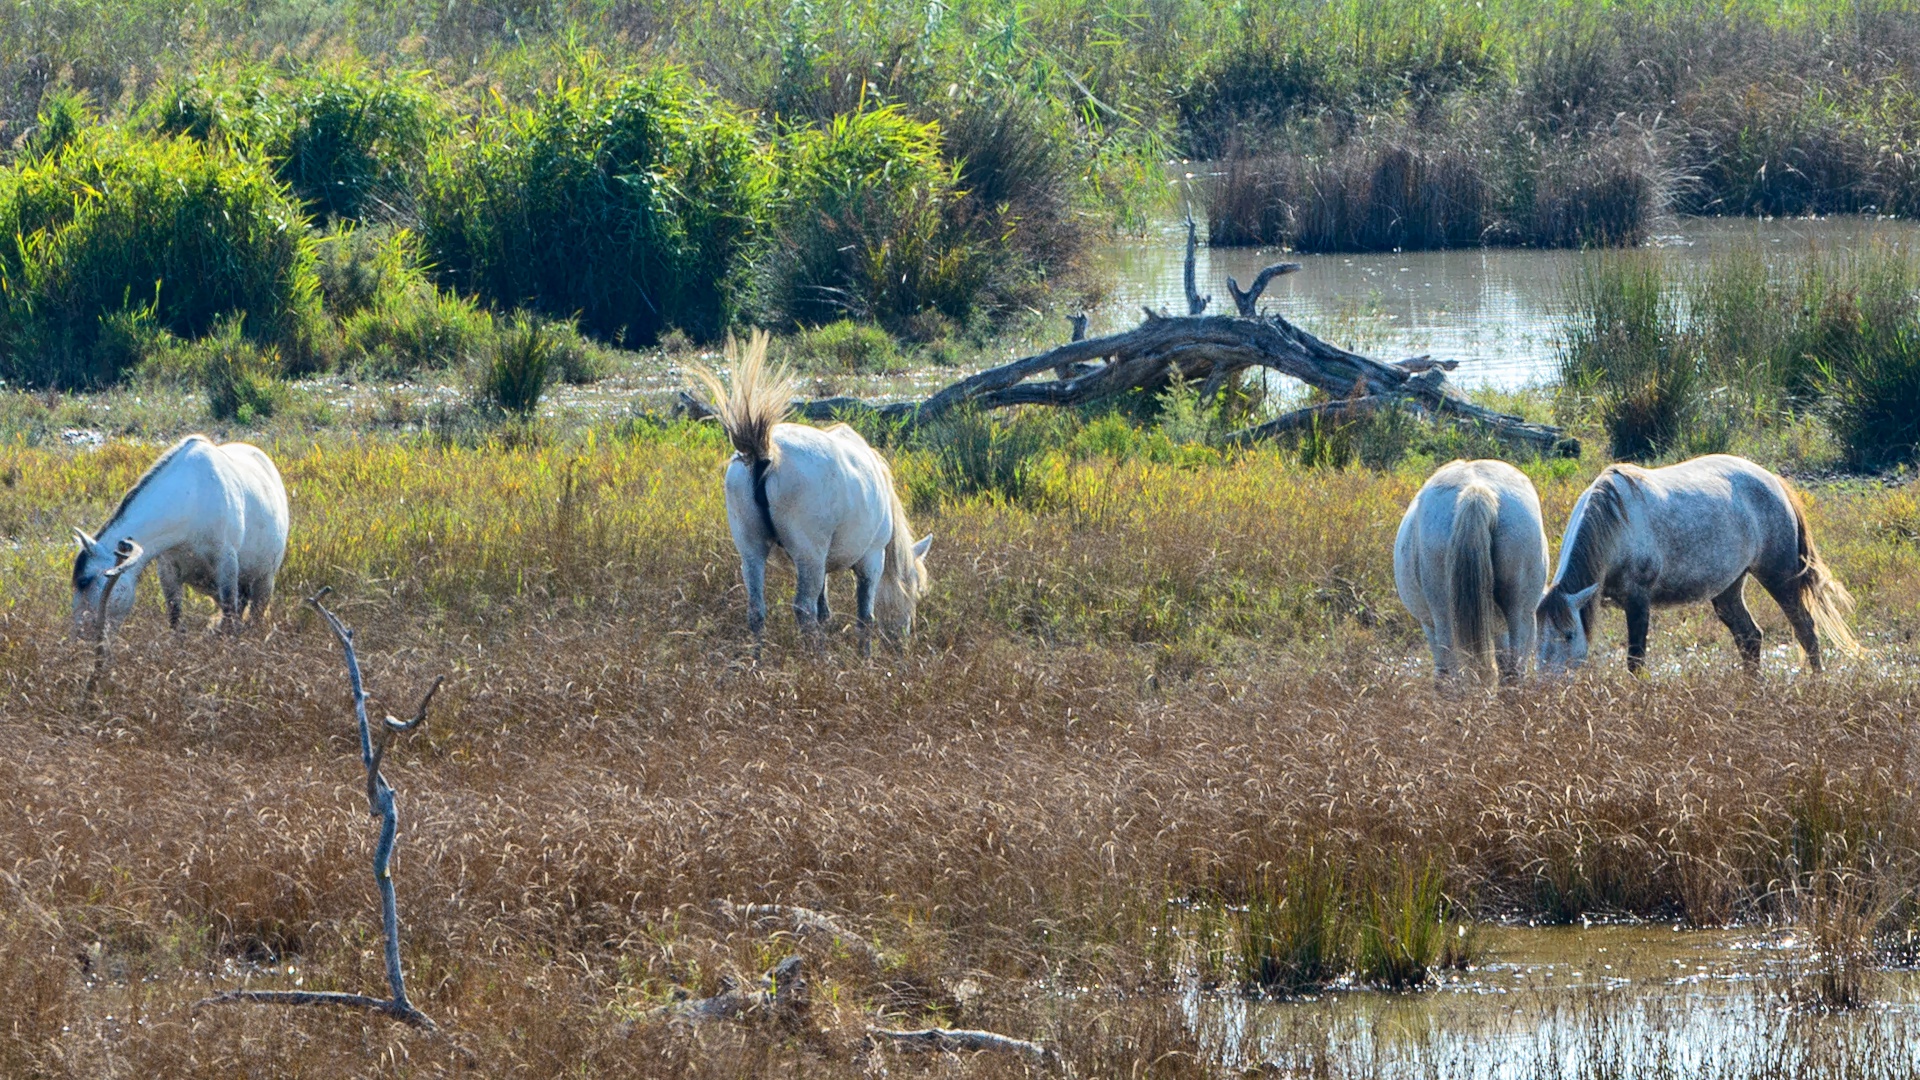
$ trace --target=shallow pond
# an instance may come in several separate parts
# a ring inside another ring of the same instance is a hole
[[[1471,971],[1450,973],[1441,985],[1411,994],[1337,989],[1300,1002],[1258,1002],[1227,994],[1196,994],[1188,999],[1187,1018],[1218,1062],[1282,1076],[1410,1076],[1460,1078],[1627,1077],[1916,1076],[1920,1071],[1920,979],[1904,970],[1876,975],[1874,1004],[1854,1010],[1826,1011],[1789,1003],[1808,992],[1812,954],[1792,930],[1685,931],[1662,926],[1596,926],[1584,928],[1498,928],[1486,931],[1484,954]]]
[[[1368,254],[1294,255],[1272,248],[1214,248],[1201,245],[1195,262],[1200,291],[1215,297],[1213,310],[1232,309],[1224,277],[1248,283],[1260,267],[1283,260],[1303,263],[1302,272],[1274,280],[1266,292],[1268,306],[1337,344],[1388,360],[1427,353],[1463,361],[1454,378],[1463,385],[1515,388],[1555,378],[1556,309],[1563,287],[1582,255],[1567,250],[1487,249]],[[1878,239],[1905,244],[1920,242],[1920,222],[1839,216],[1819,219],[1685,218],[1672,222],[1651,248],[1679,263],[1702,263],[1735,245],[1757,244],[1784,254],[1840,250]],[[1142,304],[1183,312],[1182,273],[1184,228],[1168,223],[1144,237],[1111,244],[1102,253],[1114,276],[1112,292],[1093,314],[1093,334],[1137,324]]]

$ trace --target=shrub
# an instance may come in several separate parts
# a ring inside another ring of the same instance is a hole
[[[900,369],[905,364],[892,337],[884,331],[874,326],[842,320],[796,334],[793,343],[794,355],[799,367],[807,371],[858,374],[883,373]]]
[[[1873,469],[1920,461],[1920,325],[1910,322],[1893,328],[1872,330],[1850,343],[1846,349],[1826,359],[1822,367],[1824,388],[1830,400],[1831,422],[1853,465]]]
[[[993,272],[987,252],[947,218],[955,198],[955,171],[941,159],[939,126],[912,120],[895,107],[839,115],[824,125],[795,132],[785,140],[775,231],[761,286],[771,318],[790,324],[819,325],[851,317],[897,327],[929,309],[964,323],[984,294]]]
[[[1240,966],[1242,978],[1252,988],[1288,996],[1313,991],[1347,974],[1351,956],[1351,933],[1343,874],[1330,860],[1310,849],[1291,858],[1279,881],[1265,875],[1249,890],[1240,939]]]
[[[54,87],[44,95],[33,127],[19,145],[19,155],[22,160],[38,160],[54,154],[76,140],[82,132],[94,125],[98,120],[90,96],[86,91],[65,87]]]
[[[425,280],[418,266],[418,239],[410,230],[377,226],[356,227],[344,222],[330,228],[315,239],[315,266],[320,295],[325,309],[337,318],[349,317],[372,305],[383,293],[411,291],[422,286]]]
[[[583,335],[575,324],[569,321],[550,321],[542,324],[552,349],[554,369],[559,380],[572,385],[587,385],[598,381],[613,373],[615,362],[608,349]]]
[[[499,307],[525,307],[558,318],[577,318],[584,329],[600,336],[648,344],[671,327],[703,340],[715,338],[735,319],[746,252],[753,239],[764,195],[749,125],[675,70],[664,70],[642,78],[621,78],[593,88],[563,86],[542,95],[531,108],[509,108],[480,122],[467,138],[442,145],[432,157],[420,206],[423,237],[439,273],[461,291],[479,296]]]
[[[1644,462],[1675,447],[1697,412],[1702,388],[1692,343],[1681,324],[1672,293],[1658,263],[1647,255],[1609,255],[1583,264],[1572,285],[1572,312],[1564,333],[1560,365],[1564,389],[1592,398],[1609,436],[1612,457]]]
[[[249,424],[272,416],[286,398],[286,386],[277,376],[281,366],[277,351],[270,347],[264,349],[245,339],[241,333],[241,320],[233,319],[194,345],[208,398],[209,412],[214,419]]]
[[[408,376],[424,370],[441,370],[461,364],[478,354],[480,347],[493,335],[493,317],[467,299],[422,282],[405,289],[387,290],[372,304],[342,321],[341,333],[350,361],[369,373],[386,376]]]
[[[933,471],[939,491],[959,496],[990,494],[1016,503],[1031,504],[1046,488],[1045,458],[1050,450],[1064,442],[1060,430],[1066,419],[1053,415],[1016,417],[1010,424],[978,410],[963,409],[916,433],[916,440],[933,455]]]
[[[150,307],[155,325],[180,338],[206,334],[223,318],[245,314],[248,336],[258,343],[304,350],[308,325],[317,312],[312,252],[297,208],[259,165],[184,137],[134,141],[98,128],[46,158],[21,164],[0,175],[0,370],[9,381],[28,386],[89,387],[114,383],[124,372],[128,354],[101,346],[103,319],[138,306]]]
[[[485,351],[480,372],[480,394],[486,402],[504,411],[524,417],[535,412],[556,369],[556,340],[550,329],[534,319],[522,316],[515,319],[511,327],[496,336]]]
[[[410,178],[420,171],[437,118],[434,103],[416,82],[377,78],[351,71],[307,74],[281,79],[255,75],[237,78],[225,73],[200,76],[173,86],[149,108],[159,130],[204,139],[237,140],[265,155],[273,163],[276,177],[288,185],[312,216],[354,219],[391,216],[410,203]]]

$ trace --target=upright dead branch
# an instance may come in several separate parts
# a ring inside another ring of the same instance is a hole
[[[1187,234],[1183,276],[1184,291],[1188,302],[1188,316],[1203,315],[1212,298],[1210,294],[1204,297],[1199,294],[1196,279],[1197,247],[1197,225],[1189,210],[1185,220],[1185,225]]]
[[[1248,289],[1242,290],[1233,276],[1228,276],[1226,282],[1230,293],[1235,302],[1237,313],[1244,317],[1258,317],[1258,302],[1270,282],[1275,277],[1297,272],[1303,268],[1300,263],[1284,262],[1269,265],[1258,272]]]
[[[319,602],[331,589],[323,588],[307,601],[323,618],[342,647],[366,776],[369,813],[382,821],[372,865],[382,904],[386,970],[391,997],[383,999],[367,995],[328,991],[245,990],[228,991],[200,1001],[195,1006],[236,1002],[300,1005],[340,1005],[374,1010],[430,1032],[437,1029],[433,1021],[411,1004],[407,996],[401,964],[397,900],[389,866],[397,834],[397,812],[394,792],[380,772],[382,761],[395,736],[417,730],[425,723],[430,702],[445,678],[437,677],[424,695],[413,719],[404,722],[387,715],[376,738],[367,717],[365,692],[355,650],[353,632]]]
[[[98,686],[103,679],[109,666],[111,628],[109,624],[109,601],[120,579],[140,558],[143,553],[141,545],[129,538],[124,538],[116,545],[114,565],[103,573],[104,583],[92,626],[95,648],[94,665],[84,690],[84,698],[90,701]]]

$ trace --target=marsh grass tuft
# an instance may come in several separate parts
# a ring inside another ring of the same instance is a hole
[[[558,373],[561,345],[551,330],[534,319],[523,316],[517,318],[487,346],[481,358],[478,389],[483,399],[494,407],[523,418],[536,412],[549,384]]]

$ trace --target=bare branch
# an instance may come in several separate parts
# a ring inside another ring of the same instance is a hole
[[[913,1030],[895,1030],[873,1027],[867,1033],[869,1042],[875,1045],[889,1045],[896,1049],[910,1051],[957,1053],[968,1052],[994,1052],[1018,1055],[1038,1064],[1050,1064],[1056,1060],[1056,1055],[1042,1044],[982,1030],[929,1028]]]
[[[365,691],[354,645],[354,632],[320,602],[332,589],[324,587],[306,600],[322,617],[342,647],[359,737],[370,813],[382,822],[371,865],[381,897],[386,970],[391,996],[385,1000],[364,995],[328,992],[253,990],[231,991],[202,1000],[198,1005],[234,1002],[270,1003],[300,1005],[329,1004],[373,1009],[430,1032],[437,1029],[433,1021],[412,1005],[407,996],[401,964],[397,899],[389,865],[397,837],[398,818],[394,791],[381,774],[380,767],[394,734],[416,729],[425,722],[428,704],[445,678],[438,676],[423,698],[414,721],[403,724],[388,716],[376,744],[367,716]]]
[[[1197,225],[1189,209],[1185,222],[1187,234],[1183,278],[1184,291],[1188,304],[1188,315],[1193,316],[1203,315],[1212,298],[1210,295],[1203,297],[1199,294],[1196,281],[1197,242]]]
[[[1244,317],[1258,317],[1258,301],[1271,280],[1275,277],[1297,272],[1303,268],[1300,263],[1284,262],[1269,265],[1258,272],[1248,290],[1242,291],[1235,278],[1229,275],[1226,279],[1229,291],[1235,302],[1237,313]]]

